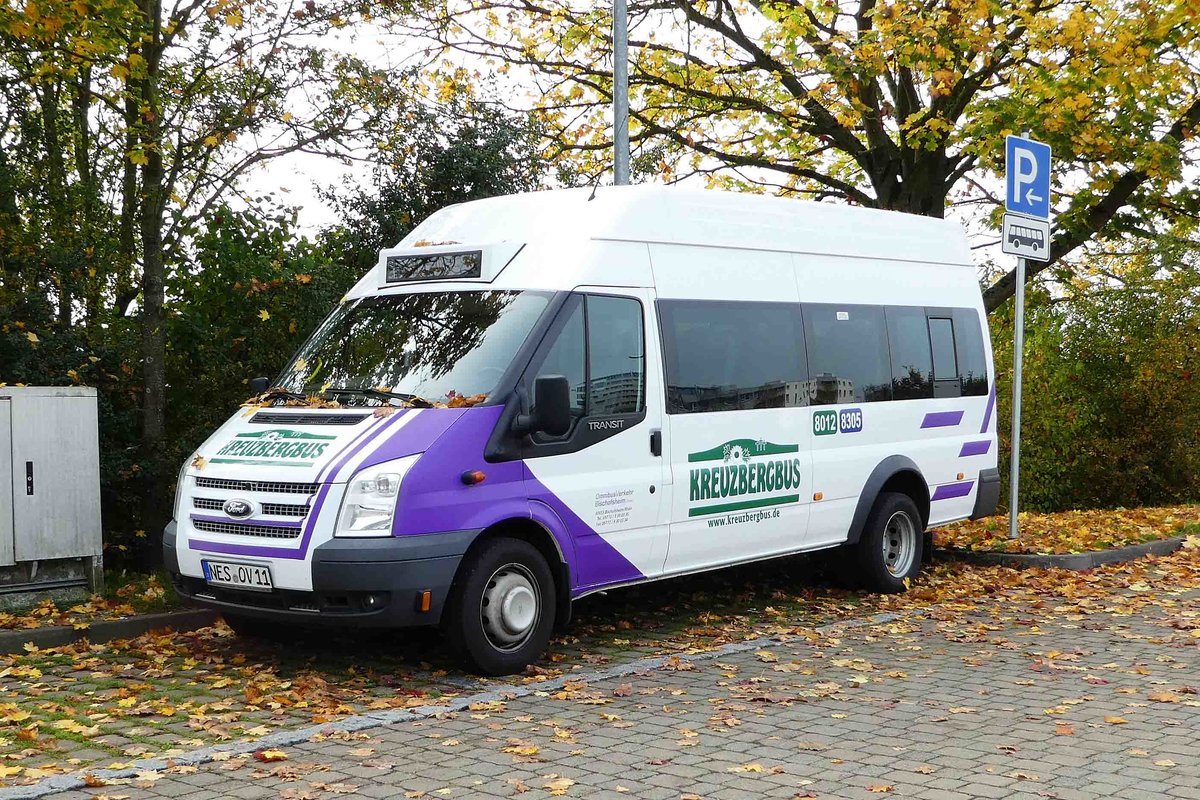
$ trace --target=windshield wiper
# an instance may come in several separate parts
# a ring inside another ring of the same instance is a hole
[[[309,397],[301,393],[294,392],[280,387],[271,387],[261,394],[255,397],[263,397],[269,400],[282,399],[288,400],[307,401]]]
[[[328,395],[347,394],[359,395],[369,397],[389,399],[398,399],[410,405],[424,407],[434,407],[432,402],[415,394],[396,392],[374,388],[344,387],[327,388],[323,393]]]

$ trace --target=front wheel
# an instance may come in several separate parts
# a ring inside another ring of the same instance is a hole
[[[536,548],[523,540],[508,538],[487,539],[469,553],[457,577],[444,615],[443,626],[450,646],[467,666],[480,673],[495,676],[517,673],[539,658],[547,645],[555,622],[555,590],[550,568]]]
[[[894,492],[886,492],[879,495],[868,517],[854,554],[859,574],[871,590],[887,593],[896,593],[905,591],[909,582],[916,577],[920,569],[923,555],[924,534],[921,515],[916,505],[908,495]]]

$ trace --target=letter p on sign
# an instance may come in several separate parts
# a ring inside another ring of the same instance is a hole
[[[1015,136],[1007,136],[1006,141],[1006,166],[1007,184],[1005,200],[1006,210],[1011,213],[1042,220],[1050,220],[1051,150],[1049,145]]]

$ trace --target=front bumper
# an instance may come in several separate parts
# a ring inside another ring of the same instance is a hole
[[[461,559],[480,532],[475,530],[373,539],[334,539],[315,548],[311,555],[313,591],[298,591],[278,588],[270,592],[255,592],[212,586],[200,578],[181,575],[176,552],[176,524],[172,521],[163,533],[164,563],[172,577],[175,590],[188,601],[221,611],[255,618],[310,625],[329,625],[377,628],[397,628],[438,624]],[[421,610],[421,599],[426,590],[431,594],[428,610]]]

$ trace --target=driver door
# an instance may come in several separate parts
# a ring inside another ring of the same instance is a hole
[[[531,499],[548,504],[573,535],[577,563],[574,570],[575,589],[630,582],[662,573],[668,541],[662,449],[662,371],[647,364],[658,364],[657,337],[646,336],[653,329],[653,303],[649,290],[608,287],[577,291],[567,300],[525,376],[527,389],[541,375],[564,375],[570,384],[573,420],[569,432],[560,437],[535,433],[524,453]]]

